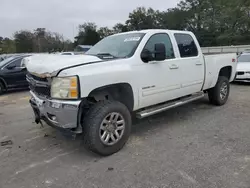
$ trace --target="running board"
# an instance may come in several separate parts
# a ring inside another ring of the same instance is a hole
[[[158,113],[165,111],[169,109],[183,105],[196,100],[200,99],[204,97],[204,93],[203,92],[199,92],[199,93],[194,94],[190,96],[184,97],[180,99],[173,101],[162,104],[148,108],[142,111],[139,111],[136,115],[137,118],[141,119]]]

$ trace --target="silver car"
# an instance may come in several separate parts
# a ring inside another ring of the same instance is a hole
[[[241,54],[238,56],[238,61],[237,65],[235,81],[250,81],[250,52],[246,52]]]

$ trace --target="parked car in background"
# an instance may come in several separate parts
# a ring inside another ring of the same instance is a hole
[[[28,89],[28,83],[26,80],[26,74],[27,72],[26,67],[23,66],[22,63],[23,58],[31,56],[29,55],[15,55],[17,56],[12,56],[7,58],[0,62],[0,94],[10,89],[19,88],[23,88],[27,87]]]
[[[238,61],[236,71],[235,81],[250,81],[250,52],[244,52],[238,56]]]
[[[85,53],[94,46],[90,45],[78,45],[77,47],[76,45],[75,51],[84,52]]]

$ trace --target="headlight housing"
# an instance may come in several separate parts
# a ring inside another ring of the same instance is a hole
[[[54,77],[51,84],[51,96],[52,98],[69,99],[77,99],[79,96],[79,90],[78,85],[79,85],[78,81],[78,77],[76,76],[73,76],[69,77]]]

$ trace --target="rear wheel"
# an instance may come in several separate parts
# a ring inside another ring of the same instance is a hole
[[[228,78],[224,77],[225,76],[220,76],[218,79],[216,86],[208,91],[208,94],[210,102],[215,105],[219,106],[223,105],[227,102],[229,95],[230,90],[230,86]]]
[[[129,111],[125,105],[119,102],[115,101],[103,101],[97,103],[92,107],[90,109],[87,113],[84,118],[85,119],[83,124],[84,134],[84,142],[86,147],[90,150],[101,155],[106,156],[111,155],[117,152],[123,148],[129,137],[131,128],[131,116]]]

